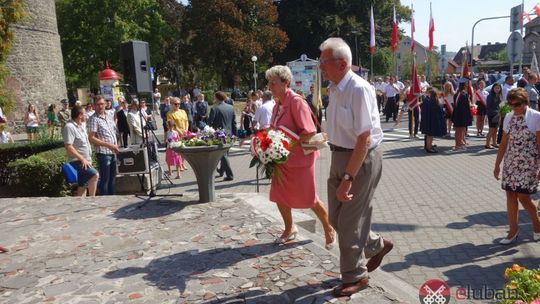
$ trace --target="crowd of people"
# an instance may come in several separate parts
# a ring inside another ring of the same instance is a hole
[[[410,137],[414,138],[423,132],[425,153],[438,153],[434,138],[445,136],[454,128],[454,151],[467,150],[467,130],[476,118],[476,136],[486,138],[485,149],[499,148],[492,175],[497,179],[502,178],[501,186],[506,192],[509,232],[499,243],[505,245],[515,242],[519,233],[517,222],[518,204],[521,203],[532,219],[534,241],[540,240],[540,219],[530,195],[536,193],[540,172],[540,112],[535,111],[538,104],[538,76],[525,68],[516,85],[513,75],[506,76],[502,85],[480,74],[473,87],[470,75],[445,77],[441,91],[431,86],[423,74],[418,77],[421,94],[410,99],[411,81],[401,81],[395,75],[377,79],[372,84],[351,70],[351,48],[341,38],[329,38],[320,45],[320,68],[325,79],[329,80],[328,99],[324,104],[311,93],[306,97],[291,89],[292,73],[288,67],[279,65],[271,67],[265,74],[269,90],[250,92],[237,124],[233,101],[224,92],[218,91],[214,94],[215,105],[210,108],[204,94],[162,97],[158,89],[154,92],[150,111],[144,99],[128,102],[121,96],[117,105],[101,96],[95,96],[92,103],[84,106],[77,104],[70,108],[67,100],[61,100],[62,109],[57,112],[54,104],[46,110],[50,136],[54,137],[56,127],[61,127],[65,148],[71,164],[77,172],[77,195],[115,195],[117,156],[121,148],[143,144],[147,129],[156,129],[154,116],[158,113],[163,121],[164,141],[167,145],[165,155],[168,176],[175,168],[178,179],[187,168],[181,156],[170,145],[187,134],[209,126],[241,137],[240,146],[260,130],[285,128],[298,135],[297,143],[290,146],[289,158],[280,168],[281,179],[272,178],[268,199],[276,203],[285,227],[274,243],[284,244],[296,238],[298,231],[292,217],[292,208],[311,208],[323,226],[326,248],[330,249],[337,243],[340,250],[340,268],[342,283],[333,290],[335,296],[349,296],[365,288],[369,284],[368,273],[378,268],[384,258],[393,248],[392,242],[371,230],[372,198],[382,175],[382,152],[378,148],[383,140],[380,111],[387,123],[392,119],[396,128],[407,113]],[[320,152],[305,153],[304,145],[319,131],[324,109],[331,158],[328,180],[327,207],[316,191],[315,164]],[[24,119],[29,140],[34,140],[40,119],[34,105],[29,104]],[[235,178],[226,152],[216,172],[228,182]],[[0,123],[0,139],[6,143],[10,136]],[[500,110],[504,103],[513,110],[506,114]],[[487,119],[489,130],[485,136],[483,131]],[[92,164],[92,154],[96,155],[97,167]]]

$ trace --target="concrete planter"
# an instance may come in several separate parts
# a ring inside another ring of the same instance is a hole
[[[215,201],[215,189],[214,176],[218,163],[223,156],[230,148],[232,144],[223,145],[182,147],[173,147],[172,149],[183,157],[190,165],[194,171],[197,180],[199,193],[199,201],[204,203]]]

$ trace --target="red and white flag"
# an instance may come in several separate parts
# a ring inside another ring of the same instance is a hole
[[[414,14],[414,11],[412,3],[411,6],[411,53],[413,53],[415,48],[414,32],[415,32]]]
[[[474,97],[474,90],[473,88],[469,70],[468,59],[468,55],[470,55],[467,51],[463,59],[463,66],[462,77],[467,79],[468,88],[467,91],[471,100],[471,102]],[[468,45],[466,48],[468,49]]]
[[[393,11],[392,30],[391,47],[391,51],[394,52],[395,52],[397,48],[398,38],[398,29],[396,17],[395,5],[394,4]]]
[[[369,50],[370,48],[370,53],[373,54],[375,49],[375,26],[374,19],[373,6],[371,6],[370,28],[370,45]]]
[[[432,51],[434,44],[433,34],[435,30],[434,20],[432,16],[431,1],[430,4],[430,13],[429,32],[429,46],[428,48],[430,52]]]

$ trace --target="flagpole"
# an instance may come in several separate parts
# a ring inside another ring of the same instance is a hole
[[[373,63],[373,53],[371,53],[371,61],[370,65],[371,77],[372,82],[374,78]]]
[[[395,75],[399,76],[398,73],[398,64],[397,59],[395,51],[393,54],[393,61],[396,73],[395,74]]]

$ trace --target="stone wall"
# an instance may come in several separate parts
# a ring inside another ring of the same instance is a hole
[[[9,126],[13,132],[24,132],[23,119],[28,103],[33,103],[39,111],[41,125],[47,123],[46,115],[47,105],[53,103],[57,103],[57,109],[61,108],[60,100],[67,97],[62,53],[58,31],[54,0],[24,0],[28,16],[22,23],[14,25],[15,39],[7,64],[10,75],[7,80],[7,84],[15,93],[17,102],[15,110],[8,116]]]

